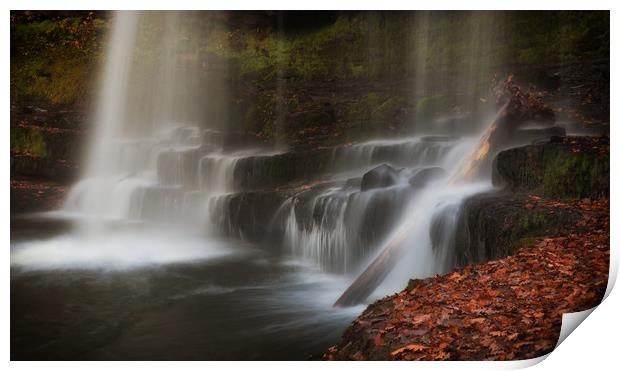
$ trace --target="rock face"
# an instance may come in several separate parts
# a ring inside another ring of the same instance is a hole
[[[271,188],[281,186],[294,181],[305,180],[315,177],[327,168],[331,154],[330,150],[316,150],[312,154],[304,152],[287,152],[282,154],[248,157],[240,159],[235,166],[234,173],[235,185],[238,189],[247,190],[253,190]]]
[[[78,171],[78,166],[73,162],[46,157],[37,157],[26,154],[21,154],[11,153],[10,164],[11,174],[16,174],[19,176],[28,176],[37,177],[54,181],[64,184],[68,183],[74,179]]]
[[[29,176],[37,176],[59,182],[66,183],[72,181],[77,174],[77,168],[76,161],[80,153],[78,143],[84,139],[83,134],[75,130],[56,128],[50,128],[34,125],[11,126],[11,173]]]
[[[278,210],[289,195],[285,192],[269,191],[262,192],[246,192],[223,196],[212,204],[211,209],[219,208],[223,209],[212,215],[219,215],[219,219],[214,222],[220,230],[227,235],[239,237],[243,240],[259,243],[267,242],[270,237],[276,237],[281,236],[282,231],[279,227],[283,224],[277,220],[278,216]]]
[[[529,145],[515,148],[500,152],[495,159],[493,178],[494,185],[503,186],[512,191],[527,191],[551,198],[569,199],[609,197],[609,137],[566,137],[553,139],[549,142]]]
[[[443,244],[443,249],[452,247],[453,251],[445,265],[451,268],[502,258],[513,254],[521,247],[529,243],[536,238],[552,236],[568,233],[567,226],[572,226],[580,218],[580,214],[576,211],[541,201],[538,197],[534,197],[522,194],[516,194],[505,191],[494,191],[476,195],[466,200],[458,213],[455,236],[452,246]],[[441,234],[441,224],[444,220],[437,218],[434,222],[431,231],[431,237],[434,247],[440,246],[441,239],[446,235]],[[453,215],[447,212],[446,216]]]
[[[446,268],[487,261],[511,255],[531,238],[546,236],[554,236],[565,232],[565,226],[574,224],[580,217],[579,213],[550,201],[544,202],[538,195],[550,199],[595,199],[609,196],[609,139],[604,137],[554,137],[547,142],[518,147],[500,152],[496,157],[493,176],[495,186],[504,186],[504,190],[475,195],[466,200],[456,214],[453,209],[438,213],[432,220],[431,235],[434,249],[446,251]],[[452,227],[455,232],[451,234],[445,230]],[[446,235],[454,236],[446,241]]]
[[[383,164],[374,168],[363,175],[361,185],[361,190],[364,191],[372,189],[388,187],[393,185],[397,183],[398,179],[398,171],[391,166],[387,164]]]

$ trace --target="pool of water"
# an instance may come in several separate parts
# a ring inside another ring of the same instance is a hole
[[[264,248],[229,240],[214,240],[194,232],[139,226],[114,226],[97,238],[83,237],[65,221],[47,218],[22,218],[12,223],[11,248],[11,360],[301,360],[320,356],[327,347],[336,343],[347,326],[365,308],[361,306],[345,309],[331,307],[348,282],[341,276],[328,275]]]

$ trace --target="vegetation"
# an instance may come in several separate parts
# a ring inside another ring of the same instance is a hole
[[[488,70],[515,65],[540,65],[609,57],[609,12],[434,12],[429,14],[416,12],[344,12],[333,21],[311,29],[288,29],[270,25],[252,27],[232,24],[210,12],[188,15],[186,32],[180,32],[176,52],[198,60],[204,57],[227,66],[230,94],[236,98],[230,104],[227,125],[235,130],[251,132],[266,140],[292,142],[314,134],[323,136],[321,141],[353,141],[388,132],[395,135],[411,130],[420,121],[431,121],[440,113],[467,111],[456,103],[475,102],[483,96],[489,80]],[[102,13],[74,12],[38,17],[25,12],[12,12],[11,17],[11,105],[18,110],[28,105],[57,109],[82,110],[91,99],[96,68],[104,48],[109,19]],[[156,30],[164,25],[157,20],[142,24],[140,36],[146,46],[136,51],[138,56],[148,61],[157,57],[159,50]],[[337,87],[347,87],[345,95],[328,98],[334,111],[326,114],[312,96],[321,91],[333,91]],[[200,29],[207,37],[193,37],[191,29]],[[454,92],[468,96],[457,99]],[[136,73],[151,71],[147,68]]]
[[[482,12],[478,13],[452,12],[435,16],[427,27],[420,26],[424,19],[415,13],[359,13],[342,15],[332,24],[317,30],[289,35],[277,30],[265,33],[246,29],[238,29],[214,34],[208,49],[240,63],[242,73],[264,73],[263,78],[273,78],[279,69],[284,69],[301,79],[345,79],[380,76],[388,74],[414,74],[421,55],[429,70],[444,73],[465,66],[472,51],[479,53],[481,61],[497,66],[505,63],[518,64],[558,63],[589,58],[600,58],[609,56],[609,12],[561,12],[524,12],[502,13]],[[420,40],[419,33],[428,34],[428,40]],[[475,40],[466,39],[474,33]]]
[[[32,104],[68,106],[81,103],[90,94],[93,72],[102,50],[103,42],[103,35],[107,28],[107,22],[88,13],[83,16],[75,16],[29,21],[18,14],[11,14],[11,100],[13,105],[22,102]]]
[[[32,129],[29,130],[25,129],[13,129],[11,132],[11,151],[14,151],[22,153],[26,153],[35,157],[46,157],[48,153],[47,149],[47,145],[44,137],[40,130]]]

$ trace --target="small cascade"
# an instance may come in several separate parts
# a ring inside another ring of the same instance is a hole
[[[369,167],[383,163],[389,163],[396,166],[430,165],[438,162],[454,145],[459,138],[446,136],[415,136],[410,138],[394,140],[375,140],[346,146],[336,147],[332,152],[330,163],[333,171],[360,170],[368,169]]]
[[[340,173],[331,174],[333,178],[354,177],[340,182],[324,190],[311,190],[286,201],[284,223],[284,240],[293,255],[312,261],[326,271],[351,273],[359,269],[361,263],[367,260],[402,217],[407,205],[433,182],[414,182],[423,174],[436,169],[443,172],[439,166],[448,158],[462,156],[465,149],[455,138],[443,137],[414,137],[405,140],[393,141],[374,141],[335,149],[332,154],[334,163],[342,169]],[[369,168],[379,163],[405,167],[394,170],[397,174],[390,186],[373,189],[364,189],[362,176]]]

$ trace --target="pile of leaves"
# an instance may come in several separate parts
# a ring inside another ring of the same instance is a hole
[[[406,290],[372,304],[346,331],[340,344],[329,349],[322,359],[329,360],[509,360],[534,358],[552,351],[559,337],[562,314],[585,310],[600,304],[607,285],[609,264],[609,201],[605,199],[594,201],[586,199],[570,203],[548,201],[535,197],[532,203],[574,208],[583,215],[568,235],[537,240],[530,246],[522,248],[516,255],[483,264],[464,267],[452,273],[423,280],[412,280]]]
[[[544,102],[544,93],[539,91],[533,91],[525,90],[515,82],[512,74],[506,78],[500,81],[496,75],[493,80],[492,94],[494,97],[497,105],[501,106],[508,102],[507,110],[505,111],[503,120],[512,126],[517,127],[523,123],[533,120],[537,122],[553,123],[556,119],[552,108]]]

